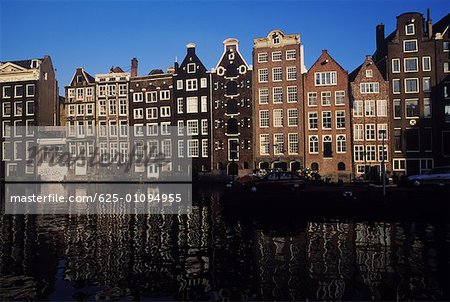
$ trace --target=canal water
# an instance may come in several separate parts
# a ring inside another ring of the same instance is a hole
[[[252,219],[252,213],[235,214],[225,206],[219,191],[205,190],[196,194],[192,214],[185,215],[2,215],[0,222],[0,300],[154,300],[302,300],[306,299],[321,300],[449,300],[450,224],[440,221],[385,221],[381,218],[369,221],[335,217],[294,220],[284,224],[282,219]]]

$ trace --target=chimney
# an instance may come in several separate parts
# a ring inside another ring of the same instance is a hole
[[[384,48],[385,32],[384,24],[382,23],[381,23],[376,26],[376,47],[378,51],[382,50]]]
[[[138,62],[137,58],[132,58],[131,63],[131,77],[136,77],[138,72]]]
[[[190,54],[195,54],[195,49],[196,45],[194,43],[190,43],[186,45],[187,49],[187,53]]]
[[[174,74],[175,72],[175,68],[173,66],[169,66],[167,69],[167,73]]]
[[[433,34],[432,25],[432,21],[430,17],[430,10],[431,9],[427,8],[427,31],[428,39],[431,39]]]

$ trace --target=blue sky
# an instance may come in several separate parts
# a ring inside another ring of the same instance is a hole
[[[348,1],[344,0],[326,1],[244,1],[111,1],[0,1],[0,61],[41,57],[46,54],[51,56],[58,75],[59,84],[61,88],[68,84],[76,67],[84,67],[91,75],[107,72],[112,65],[120,66],[125,70],[129,69],[132,56],[139,59],[139,74],[146,74],[154,68],[164,69],[173,64],[176,56],[180,62],[186,53],[185,45],[190,42],[197,43],[197,53],[208,69],[215,66],[222,53],[224,38],[233,37],[240,39],[240,50],[250,65],[253,38],[266,36],[271,29],[280,28],[286,33],[299,33],[305,48],[305,63],[309,69],[324,48],[345,68],[351,71],[361,63],[366,55],[373,53],[375,46],[375,26],[382,21],[386,27],[386,35],[394,30],[397,15],[410,11],[417,11],[426,15],[426,7],[430,8],[433,22],[437,21],[450,11],[448,2],[443,0]]]

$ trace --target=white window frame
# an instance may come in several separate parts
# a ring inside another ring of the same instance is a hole
[[[269,110],[259,110],[259,128],[268,128],[270,125],[270,117]],[[265,114],[268,115],[263,117],[263,116],[261,115]]]
[[[170,117],[171,115],[171,107],[169,106],[161,106],[160,109],[160,116],[161,118],[166,117]]]
[[[161,90],[160,93],[160,100],[170,100],[170,90]]]
[[[283,68],[281,67],[276,67],[272,68],[272,81],[275,82],[279,82],[283,81]]]
[[[197,91],[198,89],[198,84],[197,79],[187,79],[186,82],[186,91]]]
[[[405,73],[409,73],[418,72],[419,70],[419,61],[417,57],[407,57],[409,58],[404,58],[404,71]],[[410,61],[414,61],[416,65],[416,69],[412,70],[407,70],[407,62]]]
[[[420,89],[419,80],[418,78],[405,78],[404,81],[404,87],[405,93],[418,93]],[[415,80],[417,84],[417,89],[414,91],[407,91],[407,84],[406,84],[408,80]]]
[[[263,53],[258,53],[258,63],[263,63],[268,62],[268,53],[266,52],[261,52]]]
[[[286,50],[286,59],[287,61],[292,60],[296,60],[297,56],[297,51],[296,49],[292,49],[290,50]]]
[[[260,68],[262,69],[258,69],[258,82],[261,83],[267,83],[269,79],[269,75],[268,68]]]
[[[196,64],[194,63],[188,63],[186,69],[187,69],[187,73],[196,73]]]
[[[387,100],[376,100],[376,113],[378,117],[387,117],[388,113],[386,112],[388,111],[387,106]]]
[[[267,88],[260,88],[258,91],[258,96],[259,104],[269,104],[269,89]],[[265,94],[261,93],[263,92],[267,92]],[[265,97],[266,99],[264,102]],[[263,96],[264,98],[261,97]]]
[[[401,66],[400,62],[401,62],[399,58],[394,58],[393,60],[392,58],[391,65],[392,73],[400,73],[401,71]],[[398,69],[395,69],[394,66],[395,66],[394,62],[398,63]]]
[[[392,79],[392,93],[395,94],[400,94],[402,89],[401,84],[401,80],[399,79]],[[394,88],[395,90],[395,86],[394,82],[399,84],[399,91],[395,91]]]
[[[273,51],[271,54],[272,62],[277,62],[282,61],[282,52],[280,51]]]
[[[186,100],[186,113],[198,113],[198,97],[187,97]]]
[[[290,66],[286,67],[286,77],[287,81],[290,81],[297,80],[297,67],[295,66]]]
[[[148,107],[150,108],[146,108],[146,118],[150,120],[158,119],[158,107]]]
[[[287,109],[287,113],[288,127],[297,127],[298,125],[298,109],[296,108],[289,108],[291,109]],[[291,123],[291,119],[295,119],[295,123]],[[295,111],[295,115],[294,113]]]
[[[417,39],[411,39],[409,40],[404,40],[403,43],[403,52],[406,53],[413,53],[418,52],[418,43]],[[406,50],[405,47],[407,42],[415,42],[415,50]]]
[[[432,70],[432,66],[431,57],[429,56],[425,56],[423,57],[422,58],[422,70],[425,71],[430,71]],[[425,69],[425,62],[427,59],[429,68]]]
[[[294,103],[298,102],[298,87],[296,86],[287,86],[287,102],[290,103]],[[295,91],[291,91],[294,90],[295,88]],[[296,97],[291,97],[294,96]]]

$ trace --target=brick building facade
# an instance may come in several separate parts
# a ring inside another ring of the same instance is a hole
[[[437,101],[433,102],[434,108],[433,113],[435,114],[433,118],[438,131],[435,131],[436,151],[435,165],[443,166],[444,165],[450,165],[450,14],[448,14],[435,24],[432,28],[435,41],[435,53],[436,57],[435,62],[436,82],[436,86],[432,87],[433,95]]]
[[[204,172],[211,171],[212,166],[211,143],[212,132],[211,105],[211,87],[210,74],[197,55],[195,45],[191,43],[187,45],[187,53],[181,64],[175,63],[175,68],[173,78],[174,85],[173,89],[174,97],[173,113],[174,119],[174,126],[178,126],[179,138],[176,144],[177,156],[181,158],[186,157],[192,159],[192,170],[194,175],[200,172]]]
[[[147,75],[141,76],[137,75],[137,60],[133,58],[132,67],[132,75],[129,85],[129,124],[132,130],[130,134],[130,149],[134,151],[136,156],[141,158],[146,154],[158,154],[161,152],[168,156],[173,156],[173,143],[170,137],[170,128],[173,124],[173,112],[174,108],[173,91],[173,78],[171,73],[158,69],[153,70]],[[133,176],[140,176],[143,178],[157,178],[160,173],[173,168],[165,165],[164,171],[160,171],[160,167],[156,164],[145,165],[142,163],[134,165]]]
[[[335,180],[340,179],[349,180],[352,172],[350,109],[348,90],[349,85],[348,78],[348,73],[330,56],[326,50],[323,50],[321,55],[304,76],[304,98],[305,104],[304,108],[305,114],[305,167],[318,171],[323,177],[327,177]]]
[[[393,171],[395,175],[424,173],[434,166],[434,159],[437,154],[436,134],[438,130],[434,118],[438,100],[432,96],[432,87],[436,87],[436,78],[435,42],[432,36],[431,20],[426,20],[421,13],[406,13],[397,17],[396,30],[384,38],[384,25],[377,25],[377,50],[375,55],[377,64],[385,72],[384,76],[390,82],[390,99],[392,103],[392,113],[390,121],[390,132],[393,140],[392,145],[393,149],[392,156]]]
[[[256,168],[267,169],[299,170],[303,166],[304,158],[304,146],[303,141],[304,137],[303,120],[303,89],[302,74],[305,70],[303,59],[303,48],[300,42],[300,35],[296,34],[285,35],[281,30],[273,30],[266,37],[254,39],[253,48],[253,101],[254,109],[253,113],[254,129],[253,141],[255,142],[254,153]]]
[[[212,71],[213,91],[213,138],[214,142],[213,149],[213,161],[214,169],[220,170],[225,172],[229,175],[235,175],[247,173],[253,168],[253,134],[252,130],[253,126],[252,115],[252,69],[246,62],[239,51],[238,45],[240,41],[230,38],[224,41],[224,51],[216,66]]]
[[[0,178],[11,176],[25,177],[35,173],[35,165],[27,165],[25,160],[27,147],[34,139],[34,133],[32,127],[36,125],[55,125],[59,118],[58,109],[59,102],[58,91],[58,85],[52,61],[48,55],[43,58],[17,61],[0,62],[0,133],[2,149],[2,157],[0,161]]]
[[[363,64],[350,74],[351,109],[352,140],[354,171],[356,177],[362,177],[367,180],[377,180],[381,171],[380,165],[383,158],[383,131],[384,133],[384,145],[385,151],[384,156],[386,171],[391,171],[389,161],[391,157],[389,153],[391,150],[390,141],[389,120],[391,115],[389,93],[389,82],[385,81],[382,75],[376,66],[371,56],[367,56]]]
[[[71,155],[75,157],[86,156],[92,156],[97,145],[96,134],[97,117],[96,112],[96,92],[95,79],[82,68],[77,68],[73,77],[69,85],[65,87],[64,113],[62,116],[61,125],[66,126],[68,141],[68,149]],[[89,167],[78,162],[76,165],[70,165],[68,172],[68,177],[82,178],[90,174]]]

